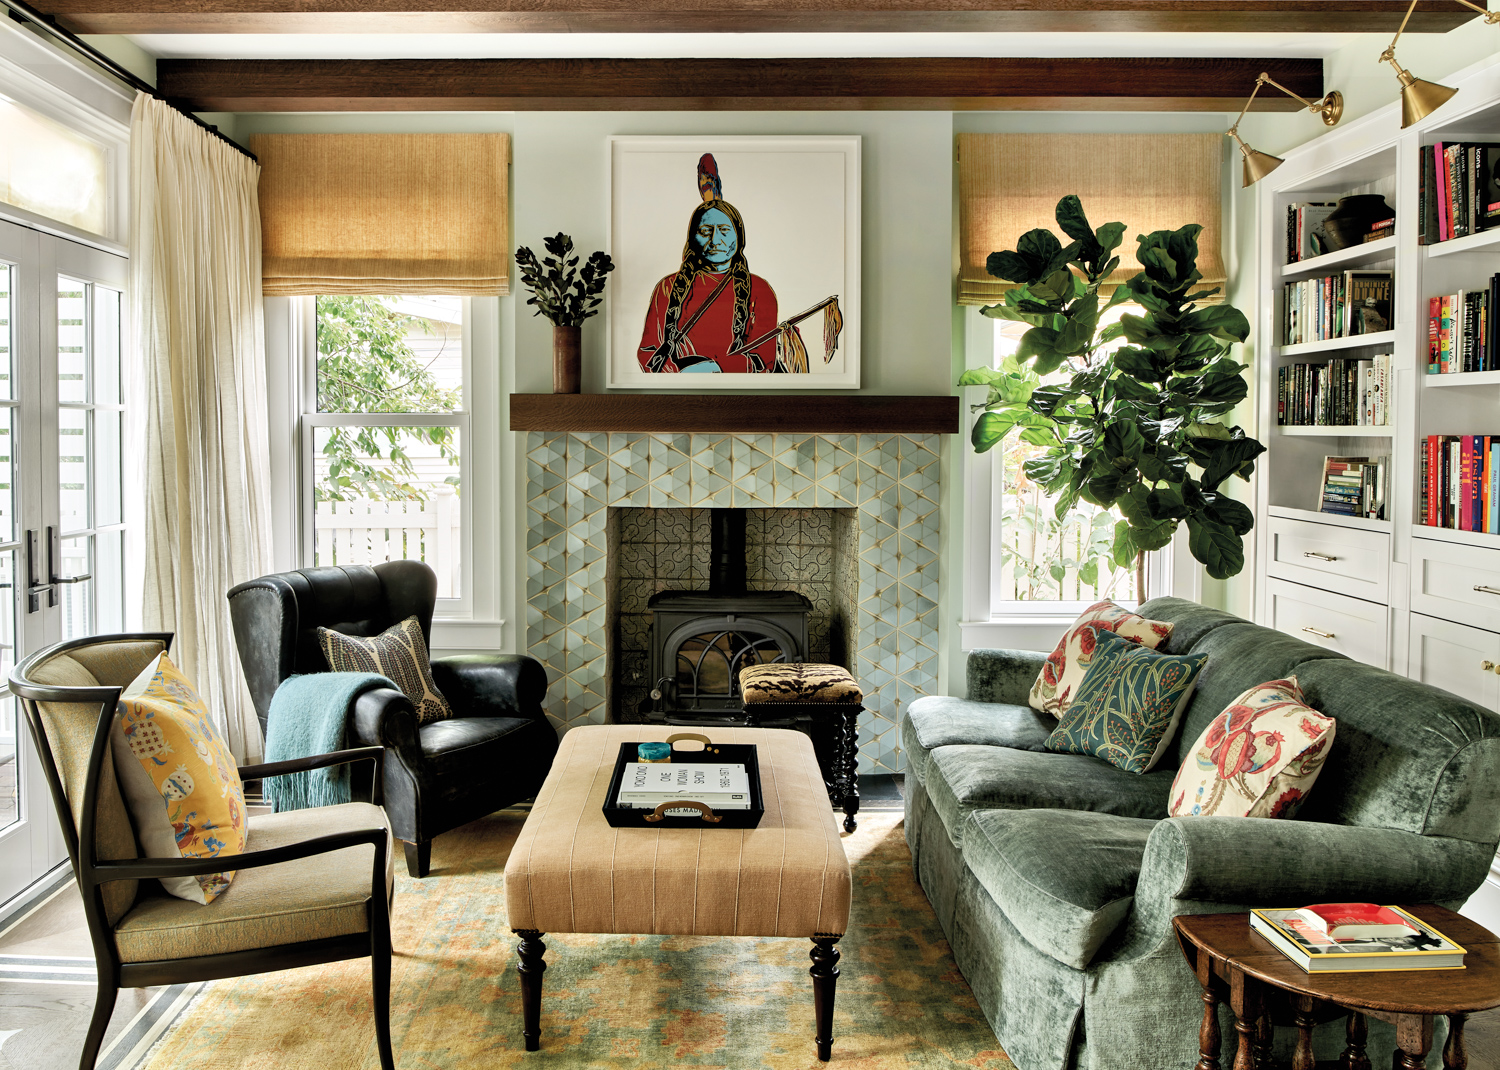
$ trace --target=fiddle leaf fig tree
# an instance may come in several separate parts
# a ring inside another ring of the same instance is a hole
[[[1244,566],[1243,538],[1253,527],[1253,513],[1221,489],[1230,476],[1248,479],[1264,446],[1222,420],[1248,393],[1243,366],[1228,350],[1248,336],[1249,324],[1241,312],[1228,304],[1201,304],[1219,289],[1196,289],[1199,225],[1137,236],[1137,258],[1144,269],[1102,301],[1100,287],[1116,267],[1125,225],[1111,222],[1093,230],[1076,195],[1059,201],[1055,219],[1070,243],[1041,228],[1023,234],[1014,251],[995,252],[986,261],[989,273],[1017,285],[984,315],[1028,324],[1015,358],[996,368],[965,371],[959,385],[983,385],[990,390],[972,434],[976,451],[987,452],[1013,432],[1046,451],[1024,464],[1025,475],[1052,494],[1060,518],[1081,500],[1119,512],[1110,553],[1117,567],[1129,568],[1141,552],[1166,547],[1181,523],[1188,526],[1190,551],[1216,579],[1236,575]],[[1128,301],[1142,309],[1101,327],[1104,311]],[[1042,378],[1060,370],[1071,373],[1066,382],[1043,383]]]

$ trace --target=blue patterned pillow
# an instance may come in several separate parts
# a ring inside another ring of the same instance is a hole
[[[1175,734],[1207,655],[1176,655],[1160,653],[1105,629],[1097,629],[1097,645],[1086,673],[1072,701],[1044,745],[1049,751],[1095,755],[1126,771],[1144,773],[1153,768],[1167,750]]]

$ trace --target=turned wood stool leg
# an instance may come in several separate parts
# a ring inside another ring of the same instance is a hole
[[[512,930],[522,938],[517,948],[519,956],[518,973],[520,978],[523,1018],[523,1034],[526,1051],[537,1051],[540,1047],[540,1017],[543,976],[546,966],[543,956],[547,947],[541,938],[545,934],[535,930]]]
[[[1312,997],[1297,995],[1292,998],[1293,1019],[1298,1031],[1292,1064],[1293,1070],[1314,1070],[1316,1064],[1312,1044],[1312,1035],[1315,1023],[1313,1012],[1317,1003]]]
[[[1346,1047],[1341,1058],[1341,1070],[1371,1070],[1372,1065],[1366,1051],[1367,1033],[1367,1022],[1364,1014],[1357,1011],[1350,1011],[1346,1026]]]
[[[1204,1010],[1199,1032],[1200,1058],[1194,1070],[1221,1070],[1220,1058],[1222,1041],[1218,1012],[1221,1001],[1220,995],[1211,979],[1204,983],[1202,998]],[[1208,956],[1204,956],[1205,963]]]
[[[1417,1014],[1403,1014],[1397,1016],[1397,1049],[1393,1054],[1393,1070],[1426,1070],[1426,1057],[1431,1047],[1433,1030],[1432,1016]]]
[[[842,713],[839,732],[838,759],[845,817],[843,825],[846,832],[853,833],[857,827],[856,815],[861,807],[858,783],[858,710],[847,710]]]
[[[1274,1033],[1271,1012],[1269,1006],[1263,1006],[1258,1025],[1256,1049],[1255,1053],[1257,1070],[1275,1070],[1272,1056]]]
[[[1467,1070],[1468,1060],[1464,1036],[1464,1031],[1467,1014],[1448,1015],[1448,1036],[1442,1053],[1444,1070]]]
[[[813,980],[815,1012],[815,1039],[818,1059],[825,1062],[831,1060],[832,1031],[836,984],[840,971],[837,964],[841,956],[836,944],[841,936],[813,936],[813,947],[809,953],[813,964],[809,972]]]
[[[1238,1043],[1232,1070],[1257,1070],[1255,1063],[1256,1040],[1262,1008],[1262,995],[1259,982],[1247,977],[1241,970],[1231,967],[1230,988],[1231,1007],[1236,1017],[1236,1030],[1238,1034]]]

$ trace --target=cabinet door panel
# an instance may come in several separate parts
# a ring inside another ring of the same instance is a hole
[[[1410,617],[1409,675],[1417,680],[1443,689],[1490,709],[1500,710],[1500,678],[1493,667],[1500,664],[1500,634],[1414,613]]]
[[[1389,587],[1390,537],[1386,532],[1360,530],[1273,516],[1267,525],[1270,537],[1269,575],[1378,603],[1387,603]]]
[[[1419,538],[1412,539],[1412,609],[1426,615],[1500,631],[1500,555],[1491,549]]]
[[[1336,651],[1354,659],[1386,669],[1389,662],[1389,609],[1385,606],[1272,578],[1269,582],[1271,606],[1271,626],[1301,639]]]

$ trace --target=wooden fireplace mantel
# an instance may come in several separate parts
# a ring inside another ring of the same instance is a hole
[[[950,395],[897,396],[836,394],[826,395],[787,395],[772,393],[741,395],[621,394],[511,394],[510,399],[510,427],[511,431],[672,433],[951,434],[960,432],[960,397]]]

